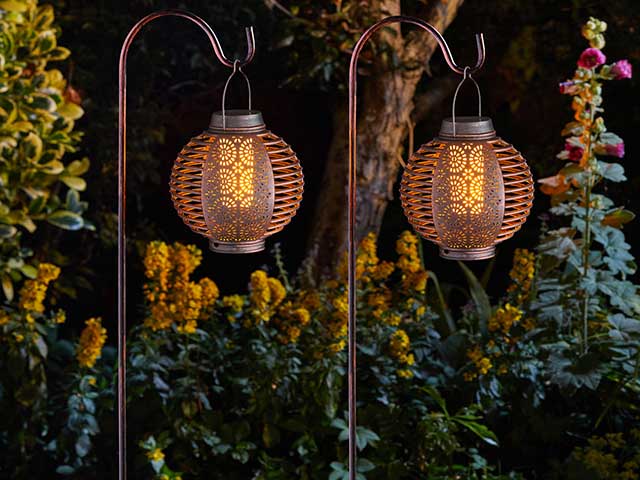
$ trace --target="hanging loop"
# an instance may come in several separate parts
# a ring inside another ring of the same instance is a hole
[[[240,73],[244,78],[247,86],[248,96],[248,110],[251,111],[252,109],[252,94],[250,82],[246,74],[243,72],[241,63],[237,58],[233,64],[233,70],[226,82],[223,90],[222,101],[222,111],[223,129],[227,130],[226,129],[226,96],[229,84],[231,80],[236,73]]]
[[[470,79],[473,83],[475,85],[478,96],[478,117],[482,117],[482,101],[481,92],[478,84],[472,76],[470,72],[471,68],[469,66],[465,66],[463,72],[463,77],[456,89],[454,94],[452,106],[452,113],[453,135],[455,138],[456,134],[456,103],[458,94],[461,87],[466,80]]]

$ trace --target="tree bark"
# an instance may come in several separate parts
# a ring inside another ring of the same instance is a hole
[[[393,189],[399,170],[399,157],[402,152],[402,146],[407,136],[413,110],[416,88],[427,67],[427,63],[438,46],[433,37],[420,29],[412,31],[403,37],[400,31],[400,24],[395,24],[393,30],[381,29],[376,40],[384,42],[400,59],[401,67],[388,68],[378,54],[370,68],[373,73],[371,77],[359,80],[358,130],[357,201],[357,236],[359,240],[369,232],[378,232],[388,203],[393,197]],[[323,180],[323,184],[311,234],[306,265],[312,269],[316,278],[330,274],[346,250],[348,143],[348,121],[346,106],[334,112],[333,137]],[[420,16],[442,32],[449,26],[464,0],[439,0],[433,2]],[[400,0],[383,0],[371,3],[374,11],[380,12],[379,18],[400,14]],[[419,112],[420,117],[426,115],[432,103],[425,99]]]

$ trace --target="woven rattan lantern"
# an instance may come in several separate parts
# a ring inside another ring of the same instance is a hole
[[[439,245],[440,255],[445,258],[463,260],[479,260],[494,257],[496,244],[513,236],[522,226],[530,212],[533,199],[533,182],[531,173],[523,157],[512,145],[497,137],[491,119],[479,116],[444,119],[438,137],[422,146],[410,158],[402,177],[400,192],[404,211],[413,227],[422,237]]]
[[[170,188],[173,203],[183,221],[191,230],[208,238],[211,250],[224,253],[250,253],[264,250],[265,238],[283,229],[296,213],[301,202],[304,182],[301,166],[291,147],[279,137],[266,129],[261,113],[253,110],[229,110],[213,113],[209,128],[189,141],[179,154],[174,164],[171,177]]]

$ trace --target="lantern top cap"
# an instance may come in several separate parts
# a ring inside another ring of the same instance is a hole
[[[456,116],[455,120],[451,117],[443,119],[438,137],[449,140],[484,140],[496,137],[496,135],[491,118],[483,116]]]
[[[242,130],[249,129],[252,131],[256,129],[263,130],[265,126],[261,111],[256,110],[236,109],[221,111],[217,111],[212,114],[211,120],[209,128],[216,131],[225,130]]]

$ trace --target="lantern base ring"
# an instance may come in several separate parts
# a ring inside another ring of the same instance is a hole
[[[493,245],[487,247],[477,248],[452,248],[441,245],[439,249],[440,256],[446,259],[468,261],[489,259],[495,256],[495,246]]]
[[[265,238],[259,240],[232,242],[225,242],[212,239],[209,240],[209,244],[210,250],[217,253],[234,254],[241,254],[261,252],[265,249]]]

